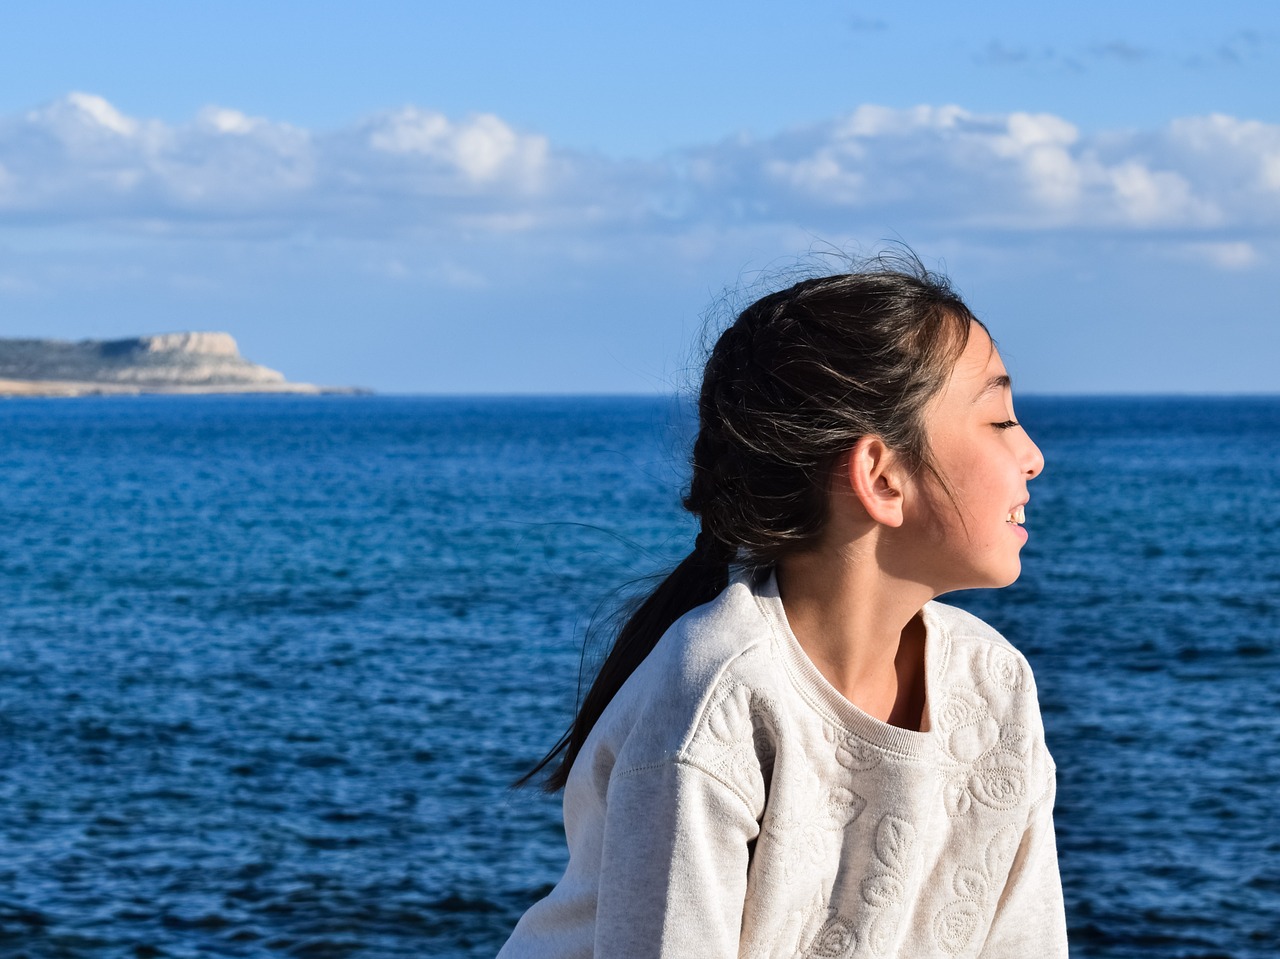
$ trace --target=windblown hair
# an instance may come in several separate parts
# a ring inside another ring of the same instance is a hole
[[[702,524],[693,550],[639,606],[622,627],[567,733],[520,783],[529,782],[554,764],[543,785],[549,791],[561,790],[590,731],[618,690],[679,616],[717,596],[728,583],[730,566],[765,567],[812,544],[826,524],[829,475],[838,458],[864,436],[874,435],[945,485],[932,463],[924,420],[925,405],[943,388],[976,319],[943,277],[929,272],[915,258],[874,261],[860,272],[810,279],[765,296],[744,310],[717,340],[706,364],[699,400],[699,432],[693,447],[691,486],[682,503]]]

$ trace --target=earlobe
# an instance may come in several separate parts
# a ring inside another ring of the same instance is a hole
[[[847,473],[852,491],[872,520],[883,525],[893,527],[901,526],[904,520],[903,485],[901,471],[901,458],[877,436],[863,436],[847,454]]]

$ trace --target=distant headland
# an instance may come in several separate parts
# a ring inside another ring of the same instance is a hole
[[[168,394],[277,393],[309,394],[367,392],[356,388],[324,387],[287,381],[283,373],[244,360],[233,337],[223,332],[178,332],[114,340],[0,339],[0,396],[70,396],[153,393]]]

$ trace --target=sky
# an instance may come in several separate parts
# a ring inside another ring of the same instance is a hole
[[[1085,1],[1049,10],[997,0],[961,5],[927,2],[698,3],[472,2],[83,3],[52,1],[8,10],[0,37],[0,337],[101,338],[196,328],[230,331],[246,356],[298,380],[406,393],[653,393],[687,388],[696,379],[702,342],[751,298],[807,272],[840,270],[848,258],[906,243],[931,267],[943,270],[997,337],[1020,392],[1045,393],[1275,393],[1280,346],[1275,297],[1280,228],[1280,5],[1268,2],[1166,3],[1157,18],[1138,6]]]

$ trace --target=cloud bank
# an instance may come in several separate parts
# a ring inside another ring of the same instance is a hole
[[[1272,268],[1280,254],[1280,125],[1220,114],[1183,117],[1153,129],[1084,131],[1067,117],[1038,112],[978,113],[956,105],[860,106],[844,115],[764,136],[736,136],[641,161],[574,150],[496,115],[451,116],[413,104],[365,116],[341,128],[318,130],[212,105],[182,124],[135,116],[100,96],[76,92],[24,113],[0,119],[0,332],[15,336],[107,337],[176,329],[230,329],[251,354],[299,379],[409,391],[653,391],[677,382],[709,299],[713,313],[730,303],[715,291],[775,282],[808,247],[817,270],[842,266],[838,250],[870,252],[888,238],[908,241],[931,264],[955,273],[982,314],[994,317],[1022,377],[1042,391],[1274,390],[1278,329],[1270,321]]]
[[[0,118],[0,224],[94,223],[113,229],[153,232],[217,230],[229,235],[302,230],[339,237],[390,237],[436,231],[476,234],[629,232],[656,233],[785,225],[852,235],[865,227],[1007,234],[1065,231],[1176,236],[1183,242],[1213,244],[1223,262],[1238,267],[1254,261],[1249,237],[1280,226],[1280,125],[1223,115],[1180,118],[1159,129],[1082,132],[1066,118],[1044,113],[979,114],[951,105],[894,109],[867,104],[830,121],[758,138],[738,137],[643,162],[613,159],[558,147],[547,138],[488,114],[457,118],[414,106],[372,115],[338,131],[314,131],[220,107],[208,107],[187,124],[131,117],[99,95],[75,92],[23,115]]]

